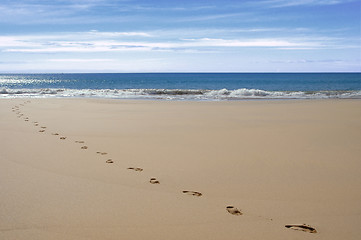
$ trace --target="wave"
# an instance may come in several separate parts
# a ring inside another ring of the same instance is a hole
[[[38,98],[61,97],[70,97],[75,98],[79,97],[102,98],[129,99],[156,99],[179,100],[231,100],[254,99],[312,99],[335,98],[340,98],[344,99],[351,98],[361,98],[361,90],[353,91],[269,91],[257,89],[247,89],[245,88],[233,90],[224,89],[216,90],[184,89],[60,89],[56,88],[36,89],[10,89],[2,88],[0,91],[0,98]]]

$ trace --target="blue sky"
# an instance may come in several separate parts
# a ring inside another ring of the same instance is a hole
[[[360,32],[361,0],[194,0],[146,0],[0,0],[0,72],[232,72],[361,72],[361,36]]]

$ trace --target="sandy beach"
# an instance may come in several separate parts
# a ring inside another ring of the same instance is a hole
[[[0,104],[0,191],[0,240],[99,239],[165,239],[169,240],[208,239],[261,239],[321,239],[361,239],[361,100],[268,100],[207,102],[85,99],[1,99]]]

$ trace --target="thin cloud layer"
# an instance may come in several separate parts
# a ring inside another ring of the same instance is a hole
[[[51,1],[33,0],[1,0],[0,5],[0,72],[33,70],[38,72],[55,70],[63,72],[72,71],[125,71],[129,70],[140,71],[301,71],[360,71],[359,55],[361,38],[359,17],[360,1],[354,0],[266,0],[259,1],[249,0],[211,0],[206,2],[197,0],[171,1],[136,0],[55,0]],[[324,63],[321,59],[337,59],[341,60]]]
[[[305,6],[330,5],[334,5],[341,4],[349,2],[355,2],[358,0],[268,0],[264,1],[260,1],[257,3],[265,6],[278,7],[286,7],[301,6]]]
[[[55,52],[67,52],[71,53],[82,52],[105,52],[128,51],[173,51],[200,50],[203,48],[216,48],[219,52],[224,48],[288,48],[292,47],[303,48],[309,47],[316,48],[322,48],[327,47],[327,42],[323,41],[308,39],[285,39],[273,38],[239,39],[203,38],[188,38],[169,41],[163,41],[157,37],[151,34],[143,32],[101,32],[93,30],[93,31],[81,33],[67,33],[56,35],[35,35],[13,36],[0,36],[0,48],[2,52],[21,52],[26,53]],[[137,40],[129,41],[129,37],[135,38],[136,36]]]

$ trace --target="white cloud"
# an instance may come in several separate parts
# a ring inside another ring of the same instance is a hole
[[[316,5],[333,5],[340,4],[344,3],[358,1],[356,0],[264,0],[266,1],[261,1],[257,2],[257,4],[270,6],[273,7],[287,7],[307,5],[309,6]]]
[[[244,40],[230,39],[232,40],[218,39],[203,38],[201,39],[189,39],[187,40],[191,42],[187,44],[183,44],[186,46],[205,47],[285,47],[308,46],[315,46],[319,44],[308,42],[294,42],[286,40],[280,39],[260,39]]]
[[[113,59],[83,59],[77,58],[79,59],[73,58],[70,58],[66,59],[49,59],[46,61],[55,62],[74,62],[81,63],[98,62],[113,62],[117,60]]]
[[[134,36],[147,37],[151,37],[152,35],[148,33],[144,32],[100,32],[96,30],[91,30],[89,33],[90,35],[102,37],[130,37]]]
[[[245,15],[244,13],[227,13],[223,14],[219,14],[205,15],[200,16],[186,17],[180,18],[174,22],[186,22],[203,21],[215,20],[219,19],[230,18],[242,16],[246,16]]]
[[[306,39],[302,38],[256,38],[252,39],[240,38],[241,39],[233,38],[226,39],[216,38],[208,38],[168,39],[160,38],[145,32],[105,32],[91,31],[89,32],[83,32],[69,33],[50,35],[35,35],[13,36],[0,36],[0,51],[5,52],[42,53],[72,52],[77,53],[106,52],[135,51],[189,51],[200,50],[203,48],[210,48],[208,51],[214,48],[243,48],[256,47],[279,48],[314,48],[325,47],[327,42],[331,42],[331,39],[325,38]],[[131,41],[126,40],[127,37],[131,37]],[[150,35],[155,37],[149,39]]]
[[[77,72],[75,73],[84,72],[153,72],[151,71],[159,72],[169,68],[169,61],[159,58],[152,58],[132,59],[131,61],[128,59],[94,59],[87,61],[88,59],[65,59],[47,59],[31,60],[9,64],[0,63],[0,72],[21,72],[30,73],[47,72],[51,73],[58,72]],[[58,60],[60,61],[53,61]]]

